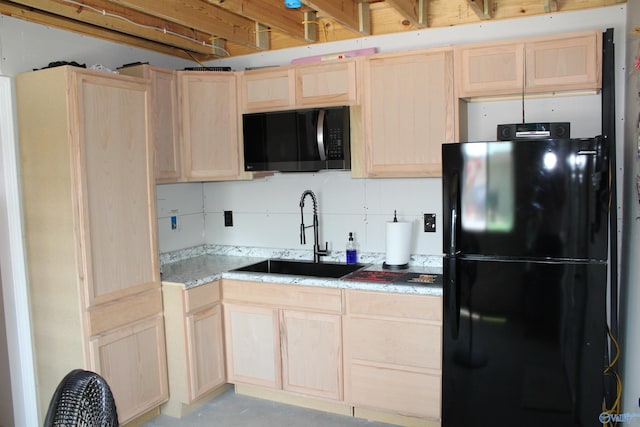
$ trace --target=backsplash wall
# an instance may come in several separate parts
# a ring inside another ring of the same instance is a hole
[[[313,249],[313,228],[306,229],[307,245],[301,245],[299,240],[301,217],[299,203],[304,190],[312,190],[317,196],[321,245],[327,242],[331,251],[344,251],[349,231],[353,232],[361,252],[385,252],[386,222],[392,220],[395,209],[400,220],[413,222],[411,254],[441,255],[441,180],[437,178],[393,179],[352,179],[349,171],[328,171],[318,173],[277,173],[272,176],[250,181],[172,184],[157,185],[159,239],[161,253],[203,244],[228,245],[275,248]],[[424,233],[422,223],[423,213],[436,213],[436,232]],[[313,203],[308,196],[305,200],[304,225],[312,225]],[[233,227],[224,227],[224,210],[233,211]],[[177,229],[171,230],[171,215],[177,215]]]

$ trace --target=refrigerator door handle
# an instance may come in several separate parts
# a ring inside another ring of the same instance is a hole
[[[454,173],[452,181],[450,198],[452,205],[450,215],[450,236],[449,249],[448,254],[453,257],[457,251],[457,242],[456,238],[457,224],[458,200],[459,192],[459,177],[457,173]]]
[[[456,271],[456,257],[450,257],[448,261],[448,284],[447,282],[448,290],[448,311],[450,315],[451,336],[454,340],[458,338],[459,332],[460,310]]]

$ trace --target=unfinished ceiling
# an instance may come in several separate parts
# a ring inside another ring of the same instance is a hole
[[[229,56],[235,56],[308,44],[336,41],[366,36],[405,32],[434,27],[451,26],[479,22],[483,20],[496,20],[614,5],[626,0],[530,0],[526,1],[506,0],[22,0],[10,1],[0,0],[0,13],[17,18],[180,57],[204,61]]]

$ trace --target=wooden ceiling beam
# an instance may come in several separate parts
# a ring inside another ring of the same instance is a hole
[[[185,59],[203,62],[219,58],[219,56],[214,56],[210,52],[203,54],[176,47],[170,46],[161,42],[157,42],[104,28],[72,19],[66,18],[53,14],[35,9],[27,8],[10,1],[0,0],[0,14],[35,23],[100,39],[144,49]],[[52,61],[60,58],[50,58]]]
[[[306,20],[304,14],[308,12],[302,8],[298,9],[287,9],[284,5],[284,0],[204,0],[205,2],[219,7],[235,14],[241,15],[258,22],[270,28],[278,30],[297,40],[312,42],[318,40],[307,38],[304,27]]]
[[[466,0],[470,7],[481,20],[488,20],[493,19],[489,10],[490,6],[489,4],[490,0]]]
[[[302,2],[319,13],[324,18],[337,21],[348,29],[363,35],[371,35],[369,8],[369,4],[360,2],[356,0],[302,0]]]
[[[53,15],[59,16],[132,36],[206,55],[215,54],[211,46],[210,35],[199,32],[170,23],[169,24],[157,18],[135,12],[128,14],[128,19],[140,25],[137,25],[117,17],[126,14],[124,10],[102,0],[82,0],[83,6],[61,0],[12,0],[12,3],[17,4]],[[168,32],[163,31],[164,27]],[[219,54],[215,56],[223,56]]]
[[[141,12],[150,14],[166,20],[217,36],[231,42],[260,50],[257,40],[255,21],[246,18],[200,0],[107,0],[111,3],[120,5]]]
[[[428,16],[428,4],[429,0],[386,0],[386,2],[396,9],[399,13],[413,25],[419,28],[424,28],[428,26],[427,18]]]

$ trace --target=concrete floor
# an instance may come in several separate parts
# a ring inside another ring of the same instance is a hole
[[[278,403],[270,401],[242,395],[238,395],[231,389],[219,397],[209,402],[182,419],[178,419],[164,415],[159,416],[144,424],[140,427],[208,427],[212,426],[221,427],[359,427],[392,427],[389,424],[340,415]]]

